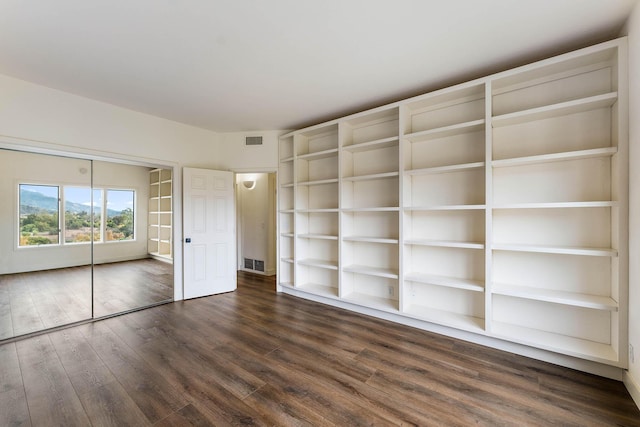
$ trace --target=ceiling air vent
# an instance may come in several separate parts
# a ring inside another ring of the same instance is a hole
[[[263,144],[263,137],[261,136],[248,136],[250,137],[246,137],[245,144],[247,146],[258,146]]]

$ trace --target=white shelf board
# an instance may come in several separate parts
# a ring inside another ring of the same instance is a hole
[[[357,181],[361,181],[381,179],[397,177],[400,175],[397,171],[395,172],[390,172],[374,174],[356,176],[348,177],[343,177],[343,181],[350,182]]]
[[[484,319],[462,314],[427,307],[416,304],[412,304],[405,309],[403,314],[433,323],[470,331],[479,332],[484,332]]]
[[[343,146],[343,150],[353,152],[357,152],[374,150],[392,147],[398,144],[399,138],[396,136],[391,137],[360,143],[348,145]]]
[[[424,206],[409,206],[404,208],[405,211],[437,211],[460,210],[483,210],[487,207],[483,204],[481,205],[446,205]]]
[[[286,263],[290,263],[293,264],[294,262],[293,258],[281,258],[281,261]]]
[[[294,289],[294,285],[293,282],[280,282],[280,285],[284,287]]]
[[[321,296],[334,298],[338,298],[338,288],[324,284],[312,283],[305,283],[297,286],[296,289],[309,293]]]
[[[398,244],[399,240],[396,238],[381,238],[377,237],[357,236],[345,236],[342,241],[353,242],[363,242],[372,243],[393,244]]]
[[[484,292],[484,285],[483,281],[467,279],[450,277],[420,273],[410,273],[405,275],[404,280],[413,282],[445,287],[461,289],[476,292]]]
[[[484,128],[485,120],[483,119],[476,120],[462,123],[459,123],[448,126],[426,130],[412,133],[404,135],[404,139],[405,139],[411,142],[416,142],[423,141],[473,132],[482,130]]]
[[[282,237],[286,237],[289,238],[294,237],[294,233],[282,233],[280,234]]]
[[[415,239],[409,239],[405,240],[405,244],[410,245],[422,246],[443,247],[455,248],[478,249],[484,249],[485,246],[484,243],[476,242],[449,241],[426,240]]]
[[[536,288],[512,285],[494,283],[492,286],[492,293],[495,294],[521,298],[567,305],[609,311],[618,311],[618,303],[610,297],[583,294],[561,291]]]
[[[296,211],[293,209],[283,209],[285,210],[280,210],[279,213],[288,214],[294,213]]]
[[[492,335],[496,337],[523,344],[539,348],[600,362],[610,363],[618,361],[618,357],[611,345],[545,331],[494,321],[491,324]]]
[[[309,154],[298,155],[298,160],[305,160],[309,161],[314,160],[337,156],[338,148],[329,149],[316,152],[308,153]]]
[[[508,204],[494,205],[492,209],[549,209],[572,208],[604,208],[617,207],[619,202],[611,201],[587,201],[585,202],[552,202],[530,203],[522,203]]]
[[[366,275],[396,279],[398,278],[398,274],[397,270],[385,268],[373,267],[362,265],[353,264],[343,267],[343,271],[346,272],[356,273]]]
[[[320,259],[306,258],[308,259],[304,259],[298,260],[298,264],[301,265],[311,266],[321,268],[333,270],[337,270],[337,262],[335,261],[322,260]]]
[[[339,179],[335,178],[330,179],[316,180],[298,182],[297,184],[300,186],[304,186],[323,185],[337,183]]]
[[[617,250],[610,248],[596,248],[578,247],[556,246],[531,245],[517,244],[506,244],[494,243],[492,249],[496,250],[525,252],[532,252],[558,254],[592,256],[615,257],[617,256]]]
[[[443,166],[426,168],[406,170],[405,173],[409,175],[417,175],[436,174],[456,172],[470,170],[474,170],[483,168],[485,166],[485,162],[472,162],[474,163],[459,164]]]
[[[290,188],[294,187],[294,183],[284,183],[286,184],[281,184],[280,187],[283,188]]]
[[[342,211],[345,212],[390,212],[399,211],[399,207],[365,207],[363,208],[343,208]]]
[[[300,234],[299,233],[298,238],[311,239],[332,240],[338,240],[338,237],[334,235],[316,234]]]
[[[492,120],[492,126],[497,127],[523,123],[531,121],[538,120],[587,111],[612,106],[617,100],[617,92],[603,94],[579,99],[515,112],[493,117]]]
[[[593,158],[614,156],[617,152],[617,147],[605,147],[593,149],[554,153],[530,156],[512,158],[497,160],[493,160],[491,164],[495,168],[509,167],[533,164],[546,163]]]
[[[342,297],[342,299],[349,302],[359,305],[382,310],[389,311],[398,312],[398,300],[372,296],[367,294],[356,292],[352,292]]]
[[[317,208],[313,209],[299,209],[295,210],[295,212],[300,213],[337,213],[339,209],[335,208]]]
[[[288,157],[280,159],[280,163],[286,163],[291,162],[295,159],[293,158],[295,157],[291,156],[289,157]]]

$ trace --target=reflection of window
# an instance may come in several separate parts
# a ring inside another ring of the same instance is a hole
[[[30,246],[72,244],[91,242],[92,236],[94,242],[111,241],[134,240],[134,214],[135,190],[106,190],[84,187],[19,184],[19,247]],[[64,224],[64,240],[60,241],[60,223]],[[64,209],[61,209],[60,199],[64,201]]]
[[[63,189],[64,197],[64,243],[73,243],[90,242],[93,232],[93,241],[101,241],[100,226],[101,222],[102,190],[98,189],[93,189],[93,200],[91,197],[91,189],[84,187],[69,187],[65,186]],[[93,219],[91,215],[93,205]]]
[[[106,193],[106,241],[127,240],[134,240],[134,210],[135,194],[133,190],[107,190]]]
[[[59,186],[19,184],[19,217],[20,231],[19,246],[30,246],[59,244],[60,236],[60,232],[59,213],[60,209],[59,196]]]

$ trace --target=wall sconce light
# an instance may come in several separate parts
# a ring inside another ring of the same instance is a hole
[[[246,189],[251,190],[255,188],[256,182],[257,181],[248,180],[247,181],[243,181],[243,184]]]

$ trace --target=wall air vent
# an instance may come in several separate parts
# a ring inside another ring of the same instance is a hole
[[[244,258],[244,268],[249,269],[254,269],[254,260],[252,259]]]
[[[258,271],[264,272],[264,261],[259,260],[255,260],[255,270]]]
[[[261,136],[250,136],[245,138],[245,145],[248,146],[259,146],[263,144],[263,137]]]

